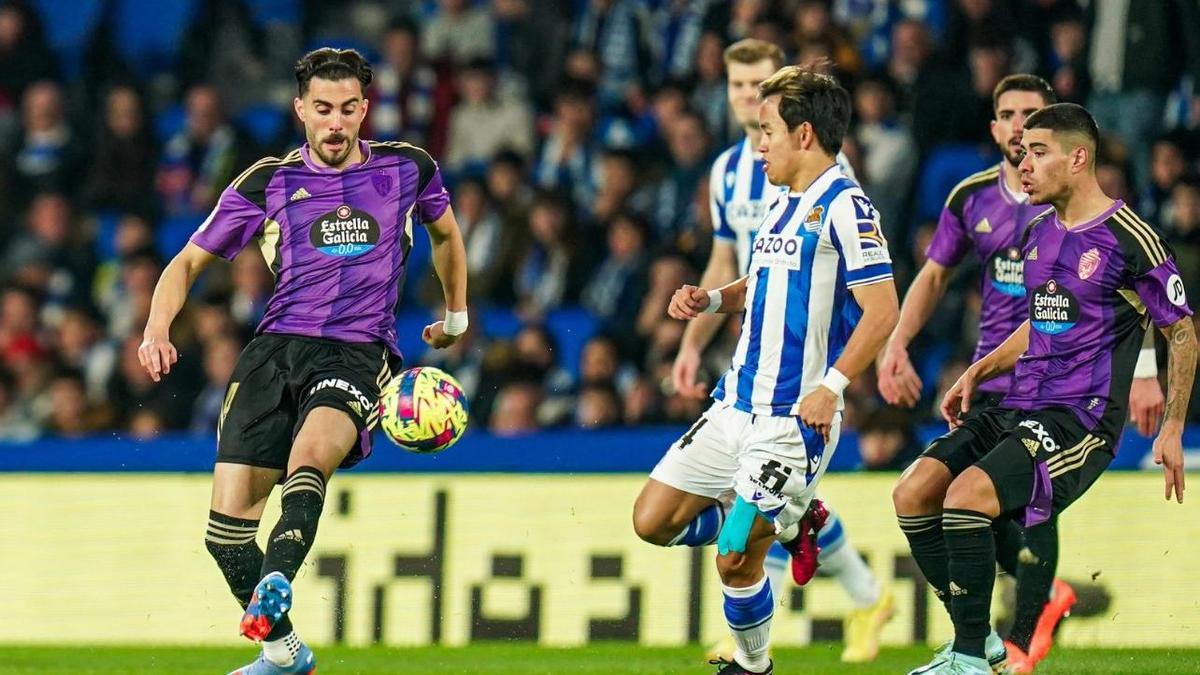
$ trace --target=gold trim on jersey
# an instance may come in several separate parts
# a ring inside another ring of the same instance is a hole
[[[280,166],[300,161],[302,160],[300,149],[296,149],[281,158],[275,157],[266,157],[257,161],[236,177],[231,183],[231,188],[238,189],[245,180],[254,172],[262,168],[266,168],[272,166]]]
[[[958,183],[951,191],[945,202],[945,206],[949,206],[960,191],[968,187],[999,178],[1000,165],[996,165],[992,167],[968,176]]]
[[[1142,247],[1153,268],[1161,264],[1167,257],[1166,250],[1157,234],[1149,224],[1142,220],[1125,205],[1113,213],[1113,220],[1123,227],[1127,232],[1137,240]]]
[[[1138,314],[1146,314],[1146,307],[1138,294],[1134,290],[1127,288],[1119,288],[1117,291],[1119,295],[1131,305]]]
[[[281,226],[279,222],[268,217],[264,222],[262,233],[258,236],[258,244],[264,260],[269,270],[275,275],[276,271],[274,265],[277,261],[279,240],[281,236]]]

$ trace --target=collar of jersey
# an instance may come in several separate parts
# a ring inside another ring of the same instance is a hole
[[[332,174],[340,173],[348,169],[365,164],[369,161],[371,155],[369,144],[360,138],[358,142],[363,159],[361,163],[340,169],[336,169],[323,166],[312,161],[310,154],[310,145],[306,142],[301,149],[301,156],[306,166],[309,170],[317,173]]]
[[[1019,205],[1029,205],[1029,200],[1028,195],[1021,193],[1020,195],[1013,193],[1005,181],[1003,164],[1006,160],[1001,160],[1001,164],[998,177],[999,189],[1003,199],[1010,204]]]
[[[822,194],[834,180],[844,176],[839,166],[836,162],[816,177],[805,190],[800,192],[794,192],[789,189],[788,194],[789,198],[801,198],[805,194],[816,190],[818,194]]]
[[[1058,218],[1057,211],[1054,215],[1054,220],[1057,227],[1069,234],[1088,230],[1106,220],[1113,215],[1116,211],[1125,206],[1123,200],[1117,198],[1111,206],[1095,217],[1078,226],[1071,228],[1066,228]]]

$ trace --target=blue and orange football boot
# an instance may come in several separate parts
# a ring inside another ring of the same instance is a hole
[[[240,622],[240,633],[249,639],[260,642],[266,638],[274,627],[290,610],[293,598],[291,584],[281,572],[272,572],[262,579],[256,587],[249,604]]]

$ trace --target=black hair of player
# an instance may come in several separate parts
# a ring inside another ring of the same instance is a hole
[[[311,51],[299,59],[295,64],[294,71],[298,86],[299,96],[303,97],[308,90],[310,81],[315,77],[333,81],[354,78],[359,81],[364,92],[373,80],[373,72],[371,66],[359,52],[353,49],[339,49],[326,47]]]
[[[1073,103],[1056,103],[1040,109],[1031,114],[1025,121],[1023,129],[1027,132],[1033,129],[1047,129],[1054,133],[1076,134],[1087,139],[1091,145],[1092,166],[1095,166],[1095,156],[1099,147],[1100,136],[1097,123],[1091,113],[1081,106]]]
[[[759,85],[760,101],[776,94],[780,95],[778,110],[790,133],[807,121],[813,128],[819,145],[828,155],[833,156],[839,152],[849,125],[851,114],[850,96],[846,89],[832,76],[804,70],[797,66],[785,66]]]
[[[1045,106],[1058,103],[1058,98],[1052,86],[1044,79],[1036,75],[1022,73],[1009,75],[1003,78],[995,87],[993,93],[993,110],[998,109],[999,100],[1002,95],[1010,91],[1020,91],[1036,93],[1040,95]]]

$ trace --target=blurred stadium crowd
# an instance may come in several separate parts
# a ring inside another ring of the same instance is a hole
[[[279,154],[303,141],[291,114],[293,60],[315,46],[356,47],[376,65],[365,138],[408,141],[426,148],[441,162],[468,245],[473,331],[449,353],[423,354],[414,334],[436,308],[427,257],[414,253],[399,324],[408,359],[443,366],[458,375],[472,396],[474,424],[509,434],[555,425],[596,426],[690,421],[706,404],[673,394],[668,373],[683,327],[663,315],[669,293],[702,270],[711,239],[706,177],[714,155],[742,137],[726,105],[722,51],[737,38],[758,37],[783,45],[793,62],[825,56],[852,93],[855,120],[843,148],[882,214],[902,291],[920,264],[944,199],[957,180],[998,160],[988,132],[992,87],[1008,72],[1035,72],[1052,82],[1062,99],[1089,105],[1106,135],[1099,171],[1109,195],[1127,200],[1173,244],[1191,297],[1200,297],[1200,19],[1196,0],[1114,0],[1104,13],[1085,0],[354,0],[4,0],[0,2],[0,440],[124,430],[141,438],[176,429],[212,434],[229,375],[271,292],[272,279],[254,248],[204,277],[175,333],[182,357],[170,377],[155,385],[138,365],[136,351],[155,280],[236,173],[263,154]],[[913,350],[927,389],[917,412],[883,408],[870,375],[849,391],[847,425],[860,431],[866,464],[891,469],[915,453],[912,424],[932,418],[933,403],[970,358],[979,308],[975,270],[966,270]],[[724,370],[737,329],[733,321],[707,365],[708,382]]]

